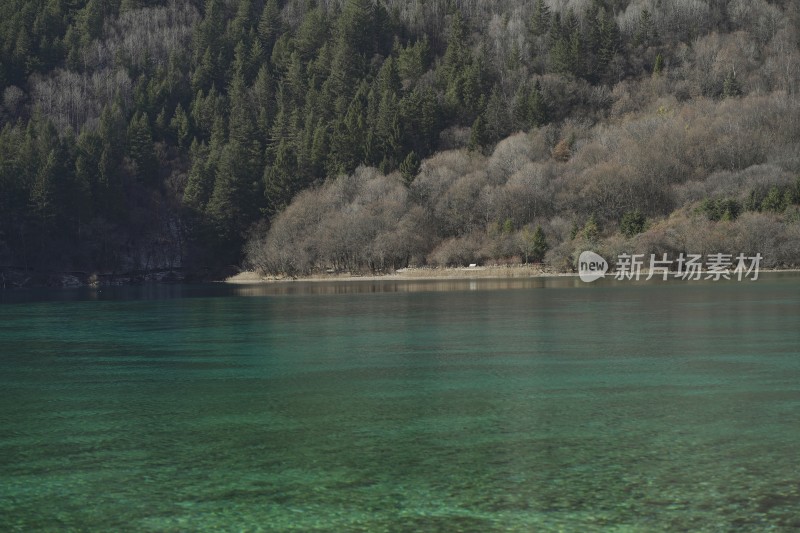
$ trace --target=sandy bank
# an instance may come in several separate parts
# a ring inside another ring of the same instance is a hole
[[[518,279],[544,277],[577,277],[578,273],[566,273],[554,271],[538,265],[511,265],[509,266],[492,266],[449,268],[408,268],[385,274],[369,274],[363,275],[347,273],[327,274],[293,277],[265,277],[251,271],[245,271],[226,279],[222,282],[235,284],[274,283],[285,283],[297,281],[325,282],[332,281],[377,281],[381,280],[390,281],[405,280],[412,281],[433,280],[486,279]],[[800,269],[785,268],[775,269],[761,268],[760,274],[800,272]],[[670,278],[676,278],[681,275],[676,272],[670,272]],[[614,279],[614,272],[608,272],[605,278]],[[642,270],[641,275],[642,280],[647,277],[647,270]],[[701,271],[702,278],[708,275],[709,271]],[[655,277],[659,278],[662,273],[658,273]]]
[[[227,283],[241,284],[287,282],[296,281],[346,281],[365,280],[369,281],[382,280],[408,280],[412,281],[432,279],[490,279],[523,278],[550,276],[574,276],[578,274],[566,273],[560,273],[535,265],[512,265],[510,266],[491,266],[448,268],[408,268],[385,274],[372,274],[362,275],[350,273],[325,274],[297,277],[264,277],[254,272],[246,271],[223,280]]]

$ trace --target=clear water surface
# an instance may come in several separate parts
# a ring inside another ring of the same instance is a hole
[[[794,531],[800,521],[800,274],[764,274],[757,282],[582,283],[573,278],[498,281],[298,283],[252,286],[161,286],[97,290],[0,292],[0,530],[5,531],[472,531]]]

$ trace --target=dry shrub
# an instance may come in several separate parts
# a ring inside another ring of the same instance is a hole
[[[742,253],[749,257],[759,253],[763,256],[762,267],[790,266],[800,263],[800,227],[797,222],[789,222],[783,216],[769,213],[749,212],[743,214],[735,221],[725,221],[713,222],[700,215],[693,215],[685,209],[656,224],[632,240],[636,253],[653,254],[660,255],[666,252],[670,258],[675,259],[681,253],[704,254],[726,253],[735,256]]]
[[[570,158],[572,153],[570,140],[566,139],[561,139],[552,150],[551,154],[554,159],[561,162],[567,162]]]
[[[635,183],[631,176],[631,168],[623,167],[615,163],[605,162],[587,169],[578,178],[582,186],[580,193],[581,211],[591,213],[605,220],[619,218],[623,212],[636,204],[636,198]]]
[[[530,134],[530,139],[531,161],[541,161],[550,159],[552,146],[558,141],[558,130],[553,124],[537,129]]]
[[[464,266],[474,263],[482,263],[485,258],[481,253],[484,243],[484,238],[482,234],[478,233],[447,239],[443,241],[437,246],[433,250],[428,256],[428,262],[433,265],[441,267]]]
[[[731,0],[727,6],[728,13],[733,24],[741,28],[746,28],[762,43],[768,43],[774,36],[785,24],[785,17],[779,8],[770,4],[765,0]]]
[[[434,201],[460,177],[483,167],[485,161],[483,157],[468,154],[466,151],[455,150],[438,153],[422,162],[419,173],[412,183],[412,190],[416,196],[425,201]]]
[[[250,261],[263,271],[304,272],[329,266],[344,269],[388,269],[426,260],[436,265],[460,265],[492,258],[508,258],[518,254],[511,230],[487,235],[486,228],[510,220],[512,229],[533,223],[543,225],[551,248],[545,259],[553,268],[572,268],[577,255],[585,249],[604,250],[611,255],[630,250],[645,254],[714,253],[763,253],[769,266],[797,262],[797,223],[788,215],[745,213],[738,220],[713,222],[696,212],[697,203],[705,199],[730,198],[744,201],[751,190],[762,191],[792,183],[800,169],[800,102],[783,92],[724,100],[702,99],[680,103],[673,97],[659,98],[642,107],[643,111],[592,127],[578,121],[538,129],[528,135],[518,133],[499,143],[490,158],[458,150],[439,153],[422,162],[420,173],[407,190],[396,176],[385,177],[374,169],[362,167],[301,195],[273,221],[270,231],[253,237],[247,249]],[[649,229],[629,240],[613,235],[623,214],[636,208],[648,217]],[[583,224],[593,214],[602,232],[596,243],[572,238],[573,225]]]
[[[635,245],[631,241],[620,234],[615,234],[606,239],[596,247],[595,251],[609,262],[610,265],[615,265],[618,257],[622,254],[631,254],[636,253]]]
[[[490,180],[494,183],[500,184],[505,182],[511,175],[518,171],[529,162],[533,160],[534,155],[533,148],[530,137],[527,134],[519,133],[509,137],[504,140],[499,142],[487,163],[487,170]]]
[[[796,267],[800,266],[800,220],[796,219],[791,223],[787,224],[784,229],[784,239],[779,250],[777,252],[778,263],[784,266],[791,267]]]
[[[798,257],[788,257],[784,249],[787,239],[787,229],[780,218],[775,214],[748,212],[739,217],[734,225],[735,235],[735,253],[743,253],[749,256],[753,256],[760,252],[764,259],[761,266],[774,267],[785,261],[797,262]]]
[[[750,192],[754,190],[766,193],[771,187],[788,185],[794,182],[793,174],[785,171],[778,166],[765,164],[752,166],[741,171],[733,172],[725,170],[712,173],[706,180],[689,181],[674,187],[675,198],[679,205],[687,206],[707,198],[717,199],[730,198],[744,201]]]
[[[532,225],[542,225],[545,235],[549,236],[554,242],[562,242],[569,239],[573,224],[571,220],[564,216],[556,215],[552,219],[543,221],[534,221]]]
[[[561,271],[566,272],[575,270],[575,262],[580,255],[575,255],[575,250],[572,241],[565,241],[555,246],[550,248],[545,256],[544,263],[551,268],[557,271]]]
[[[540,216],[545,216],[552,211],[552,186],[553,171],[552,166],[538,163],[528,163],[517,172],[511,176],[503,188],[504,196],[507,208],[507,216],[520,225],[528,223]]]
[[[485,171],[477,171],[460,177],[445,191],[431,205],[438,230],[441,234],[447,236],[463,234],[483,225],[482,214],[477,208],[482,190],[487,183],[487,177]]]

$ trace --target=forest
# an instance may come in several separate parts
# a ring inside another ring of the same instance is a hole
[[[272,274],[299,275],[328,270],[385,272],[407,266],[536,263],[568,271],[584,248],[612,257],[620,253],[762,253],[767,266],[800,266],[800,3],[789,0],[211,0],[5,0],[0,15],[0,268],[98,273],[178,269],[214,278],[245,267]]]

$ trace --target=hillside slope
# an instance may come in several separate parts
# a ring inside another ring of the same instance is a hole
[[[671,2],[608,0],[401,1],[211,0],[194,2],[131,0],[9,0],[0,7],[0,266],[101,272],[185,267],[218,269],[243,261],[246,242],[250,261],[264,269],[391,268],[413,261],[443,264],[473,261],[540,260],[566,266],[582,238],[611,251],[634,245],[648,250],[679,249],[675,227],[716,236],[705,244],[747,252],[751,243],[775,248],[769,259],[776,265],[796,262],[798,146],[798,89],[800,85],[800,7],[794,1],[682,0]]]

